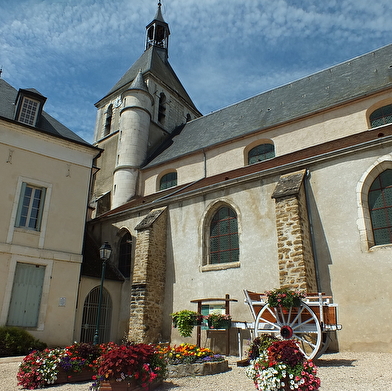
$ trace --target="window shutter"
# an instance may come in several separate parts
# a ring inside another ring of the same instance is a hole
[[[18,227],[21,225],[20,222],[21,214],[23,205],[23,201],[26,188],[26,184],[27,183],[23,182],[21,188],[19,199],[18,207],[17,212],[15,224],[16,227]]]
[[[8,316],[7,325],[11,326],[30,327],[37,327],[45,272],[45,266],[20,263],[17,263],[12,291],[11,299]]]

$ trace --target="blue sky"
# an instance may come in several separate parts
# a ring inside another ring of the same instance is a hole
[[[169,61],[195,104],[204,115],[252,96],[392,43],[392,6],[389,0],[273,0],[162,0],[162,13],[170,28]],[[145,27],[154,17],[157,7],[157,0],[0,0],[0,65],[3,69],[2,78],[16,88],[35,88],[48,98],[44,109],[87,141],[92,142],[96,113],[95,103],[105,95],[144,51]]]

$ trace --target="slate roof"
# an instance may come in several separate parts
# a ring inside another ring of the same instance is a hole
[[[88,143],[80,137],[43,110],[40,119],[36,128],[39,131],[50,134],[54,136],[69,140],[92,147],[92,145]],[[4,80],[0,78],[0,116],[13,121],[15,117],[15,103],[18,91]],[[30,91],[42,95],[36,89],[25,89],[26,91]]]
[[[108,96],[117,91],[123,89],[133,81],[141,69],[143,75],[149,72],[153,74],[165,83],[169,87],[179,94],[192,108],[197,109],[186,91],[172,68],[168,61],[164,61],[159,54],[160,49],[154,46],[150,46],[141,56],[128,70],[106,95],[94,105],[98,106],[100,102]]]
[[[229,171],[224,172],[208,177],[202,178],[193,182],[166,189],[165,191],[155,193],[141,197],[137,197],[122,205],[95,218],[93,221],[122,214],[141,207],[154,208],[169,204],[174,199],[183,197],[187,194],[206,192],[210,190],[215,191],[220,186],[227,186],[228,182],[236,183],[240,179],[255,175],[268,175],[269,172],[279,170],[280,175],[287,172],[291,172],[294,166],[295,170],[307,168],[311,162],[321,158],[327,159],[350,151],[354,152],[364,148],[371,148],[380,144],[391,145],[392,141],[392,124],[388,124],[380,128],[376,128],[330,141],[300,150],[284,155],[279,156]]]
[[[349,101],[384,89],[392,87],[392,44],[377,50],[316,73],[280,87],[263,93],[187,123],[179,135],[173,138],[172,143],[168,148],[150,162],[147,166],[153,166],[229,140],[290,121]]]

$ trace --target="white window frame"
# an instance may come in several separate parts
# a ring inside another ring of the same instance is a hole
[[[20,108],[18,119],[19,122],[32,126],[36,126],[37,117],[38,115],[40,102],[37,100],[24,96],[22,99],[21,103]],[[24,106],[29,104],[34,106],[33,110],[30,108],[28,109]],[[28,112],[30,109],[31,113]]]
[[[15,224],[16,227],[40,231],[43,211],[44,207],[45,200],[46,188],[32,185],[24,181],[21,188],[17,214]],[[25,217],[25,222],[23,223],[21,222],[22,218],[22,214],[26,197],[26,193],[28,189],[31,189],[31,195],[27,209],[27,214]],[[36,193],[40,191],[41,193],[39,200],[38,212],[36,217],[33,216],[33,212],[35,208],[34,203],[36,199]],[[31,224],[35,221],[34,227],[31,227]]]
[[[380,173],[387,169],[392,169],[392,154],[387,154],[377,159],[363,174],[357,184],[356,192],[357,194],[357,200],[358,214],[357,225],[360,237],[361,250],[364,252],[375,251],[384,248],[390,248],[392,244],[375,245],[374,241],[373,232],[368,202],[368,197],[370,186]]]
[[[45,182],[29,178],[23,177],[19,177],[15,194],[10,224],[7,237],[7,243],[12,243],[13,237],[15,232],[20,230],[27,231],[33,234],[39,235],[39,239],[38,248],[43,248],[46,233],[49,210],[49,206],[51,197],[52,188],[52,184]],[[21,198],[21,194],[23,190],[24,184],[25,183],[33,187],[44,188],[46,189],[44,202],[42,208],[42,212],[40,224],[40,230],[38,231],[24,227],[18,227],[17,224],[18,212]]]

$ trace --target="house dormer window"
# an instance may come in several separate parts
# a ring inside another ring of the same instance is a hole
[[[18,120],[26,124],[34,126],[36,122],[37,118],[39,103],[38,101],[25,97],[23,97],[20,111]]]
[[[20,122],[27,125],[33,126],[37,126],[40,118],[43,106],[46,100],[47,99],[37,91],[33,89],[20,89],[17,96],[15,105],[16,105],[15,119]]]

